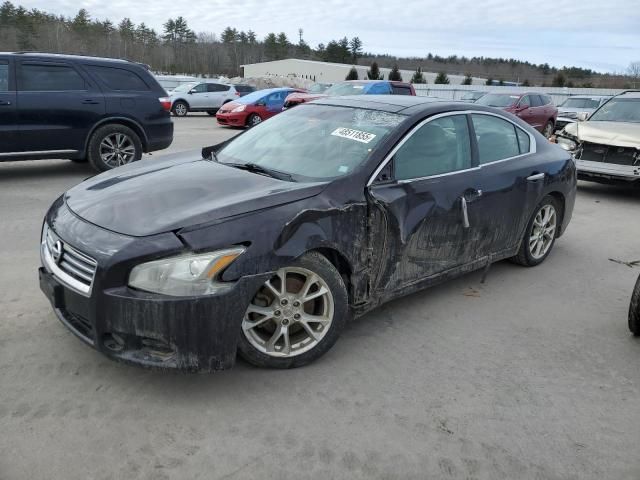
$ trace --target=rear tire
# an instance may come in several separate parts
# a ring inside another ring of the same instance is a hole
[[[543,136],[548,139],[553,135],[555,129],[552,121],[548,121],[545,125],[542,131]]]
[[[551,196],[545,196],[536,208],[526,227],[519,251],[516,256],[511,258],[513,262],[524,266],[531,267],[541,264],[547,257],[554,246],[561,220],[561,209],[556,199]]]
[[[99,127],[93,134],[89,142],[87,154],[89,162],[93,168],[100,172],[110,170],[118,166],[131,163],[140,159],[142,155],[143,149],[141,141],[137,134],[129,127],[119,124],[110,124]]]
[[[189,107],[187,103],[181,100],[179,101],[174,102],[172,109],[174,116],[182,117],[186,116],[189,112]]]
[[[317,252],[309,252],[296,260],[289,266],[281,269],[259,289],[251,301],[243,318],[238,346],[239,354],[248,362],[259,367],[286,369],[303,366],[317,359],[325,353],[334,345],[343,329],[349,314],[348,297],[343,278],[327,258]]]
[[[212,111],[210,110],[206,112],[209,116],[215,116],[217,112],[218,111]]]
[[[628,325],[630,330],[634,336],[640,336],[640,276],[639,276],[632,294],[629,312]]]

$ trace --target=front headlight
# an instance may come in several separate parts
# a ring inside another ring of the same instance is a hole
[[[556,140],[557,144],[562,148],[568,151],[572,152],[576,149],[578,145],[575,141],[562,137],[558,136]]]
[[[228,289],[231,285],[217,280],[220,273],[245,251],[243,247],[239,247],[202,254],[188,254],[149,262],[138,265],[131,270],[128,283],[130,287],[145,291],[173,296],[192,296],[212,294]]]
[[[241,105],[237,107],[236,107],[231,111],[233,112],[241,112],[245,110],[246,106],[247,105]]]

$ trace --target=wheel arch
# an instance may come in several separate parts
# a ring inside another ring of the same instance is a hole
[[[181,102],[186,104],[188,108],[191,108],[189,102],[184,98],[180,97],[172,101],[171,108],[171,110],[173,110],[173,106],[178,102]]]
[[[319,253],[325,257],[336,269],[343,279],[346,287],[350,304],[353,304],[354,296],[352,278],[353,269],[351,264],[345,255],[335,248],[327,246],[322,246],[311,250]]]
[[[87,149],[90,141],[95,132],[100,128],[107,125],[117,124],[125,126],[132,129],[139,137],[143,148],[143,152],[148,152],[149,142],[143,127],[135,120],[125,117],[110,117],[102,120],[93,126],[93,127],[85,139],[84,152],[85,157],[88,153]]]
[[[566,199],[563,193],[559,191],[555,190],[548,193],[548,195],[555,199],[557,201],[560,208],[560,212],[559,213],[560,219],[558,223],[559,227],[557,230],[556,237],[559,237],[563,233],[562,228],[564,217],[565,211]]]

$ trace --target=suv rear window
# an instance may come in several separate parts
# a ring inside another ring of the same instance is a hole
[[[18,70],[18,89],[22,91],[77,91],[86,90],[86,85],[85,81],[76,70],[69,66],[49,64],[33,64],[23,63]]]
[[[230,86],[228,85],[213,83],[208,83],[207,86],[207,91],[210,92],[219,92],[226,91],[230,90]]]
[[[93,74],[101,79],[111,90],[128,91],[148,91],[149,87],[135,72],[124,69],[109,67],[96,66],[92,65],[87,65],[86,68]]]
[[[411,95],[411,90],[408,86],[402,85],[398,85],[392,84],[391,89],[392,87],[392,94],[399,95]]]

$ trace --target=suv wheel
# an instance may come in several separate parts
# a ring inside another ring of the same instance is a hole
[[[542,131],[542,133],[545,137],[546,138],[550,138],[552,135],[554,131],[554,126],[552,122],[548,121],[545,125]]]
[[[183,101],[176,101],[174,104],[172,109],[175,116],[183,117],[187,115],[189,111],[189,107],[187,103]]]
[[[140,159],[142,155],[142,144],[140,139],[136,133],[130,128],[126,126],[118,124],[111,124],[100,127],[96,130],[89,141],[88,152],[88,159],[94,169],[101,171],[109,170],[119,166],[131,163]]]

